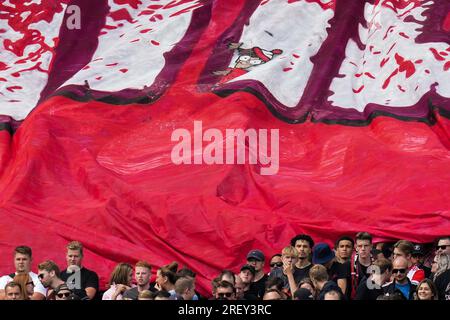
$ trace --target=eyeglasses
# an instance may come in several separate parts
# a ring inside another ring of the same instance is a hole
[[[281,267],[283,266],[283,263],[281,262],[277,262],[279,263],[272,263],[271,262],[270,267],[276,267],[274,266]]]
[[[439,245],[441,246],[436,246],[436,250],[442,249],[440,250],[446,250],[447,247],[450,246],[450,245]]]
[[[68,296],[72,293],[68,292],[63,292],[65,293],[58,293],[57,296],[59,298],[65,298],[70,297]]]
[[[225,293],[220,293],[216,294],[219,296],[217,297],[223,298],[225,297],[230,298],[233,294],[233,292],[229,292]]]
[[[393,268],[392,273],[397,274],[395,273],[399,273],[403,274],[406,273],[406,269],[404,268],[400,268],[402,269],[394,269]]]
[[[43,274],[39,274],[38,277],[40,279],[42,279],[46,276]]]

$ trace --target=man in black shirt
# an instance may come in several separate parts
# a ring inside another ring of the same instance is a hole
[[[255,295],[258,299],[262,299],[264,295],[266,282],[268,278],[267,274],[264,273],[265,256],[262,251],[256,249],[250,251],[247,256],[247,263],[255,268],[256,273],[252,283],[251,282],[249,293]]]
[[[298,258],[294,266],[293,271],[294,278],[296,285],[305,278],[309,277],[309,272],[312,266],[311,260],[311,256],[312,250],[314,243],[313,239],[308,235],[304,234],[300,234],[291,239],[291,246],[297,250],[298,254]]]
[[[313,257],[312,262],[315,264],[320,264],[326,267],[329,276],[329,280],[334,281],[339,287],[344,295],[349,296],[349,292],[350,286],[349,280],[350,276],[349,271],[350,270],[348,261],[343,264],[339,263],[335,260],[335,254],[328,244],[324,243],[318,243],[313,249]]]
[[[96,273],[82,266],[83,252],[83,247],[81,243],[77,241],[72,241],[66,246],[67,250],[66,258],[67,264],[67,269],[61,272],[61,279],[66,282],[70,289],[83,300],[90,300],[94,298],[99,288],[99,279]]]
[[[392,269],[392,261],[382,258],[376,260],[370,268],[372,272],[371,274],[363,278],[360,282],[356,292],[355,300],[376,300],[379,296],[385,294],[382,286],[390,280]]]

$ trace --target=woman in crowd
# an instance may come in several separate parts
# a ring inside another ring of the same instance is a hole
[[[438,294],[437,289],[435,285],[432,280],[428,279],[423,279],[419,284],[416,289],[415,298],[415,300],[438,300]]]
[[[16,274],[13,281],[20,284],[22,293],[22,295],[24,298],[24,300],[30,300],[34,292],[34,284],[32,280],[30,275],[28,273],[26,274]]]
[[[175,296],[176,295],[175,290],[175,283],[177,279],[176,273],[178,268],[178,264],[177,262],[173,262],[168,265],[162,267],[157,271],[156,284],[155,288],[169,292],[171,296]]]
[[[132,285],[133,272],[133,268],[130,264],[126,263],[118,263],[114,269],[111,275],[109,283],[110,287],[103,295],[102,300],[123,300],[122,296],[125,291],[131,289]]]

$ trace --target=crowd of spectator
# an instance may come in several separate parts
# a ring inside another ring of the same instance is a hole
[[[211,281],[211,292],[209,296],[201,296],[196,290],[196,273],[188,268],[178,268],[178,262],[173,262],[158,269],[155,282],[151,282],[152,267],[147,261],[138,261],[134,266],[128,263],[118,263],[110,275],[107,291],[99,292],[99,279],[97,274],[83,266],[83,245],[77,241],[70,242],[67,246],[66,258],[67,268],[61,271],[57,264],[50,260],[38,263],[38,274],[31,271],[32,251],[28,246],[16,246],[14,253],[14,263],[15,271],[0,278],[0,300],[90,300],[94,299],[113,300],[198,300],[203,299],[226,300],[450,300],[450,236],[437,238],[431,250],[425,250],[426,246],[403,240],[392,243],[373,243],[371,234],[362,231],[354,237],[344,236],[336,240],[333,248],[326,243],[316,243],[309,235],[301,234],[294,237],[289,245],[268,259],[260,249],[250,250],[238,271],[224,270]],[[271,271],[263,269],[268,261]]]

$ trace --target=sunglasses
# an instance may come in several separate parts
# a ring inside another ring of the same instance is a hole
[[[283,266],[283,263],[281,262],[277,262],[279,263],[272,263],[271,262],[270,267],[276,267],[274,266],[281,267]]]
[[[39,274],[38,277],[40,279],[42,279],[46,276],[43,274]]]
[[[62,293],[58,293],[56,296],[59,298],[65,298],[69,297],[71,293],[69,292],[66,292]]]
[[[446,250],[447,247],[450,246],[450,245],[439,245],[441,246],[436,246],[436,250],[442,249],[440,250]]]
[[[230,298],[233,294],[232,292],[229,292],[225,293],[220,293],[216,294],[219,296],[217,297],[223,298],[225,297]]]
[[[397,274],[395,273],[399,273],[403,274],[406,273],[406,269],[404,268],[400,269],[394,269],[393,268],[392,273]]]

